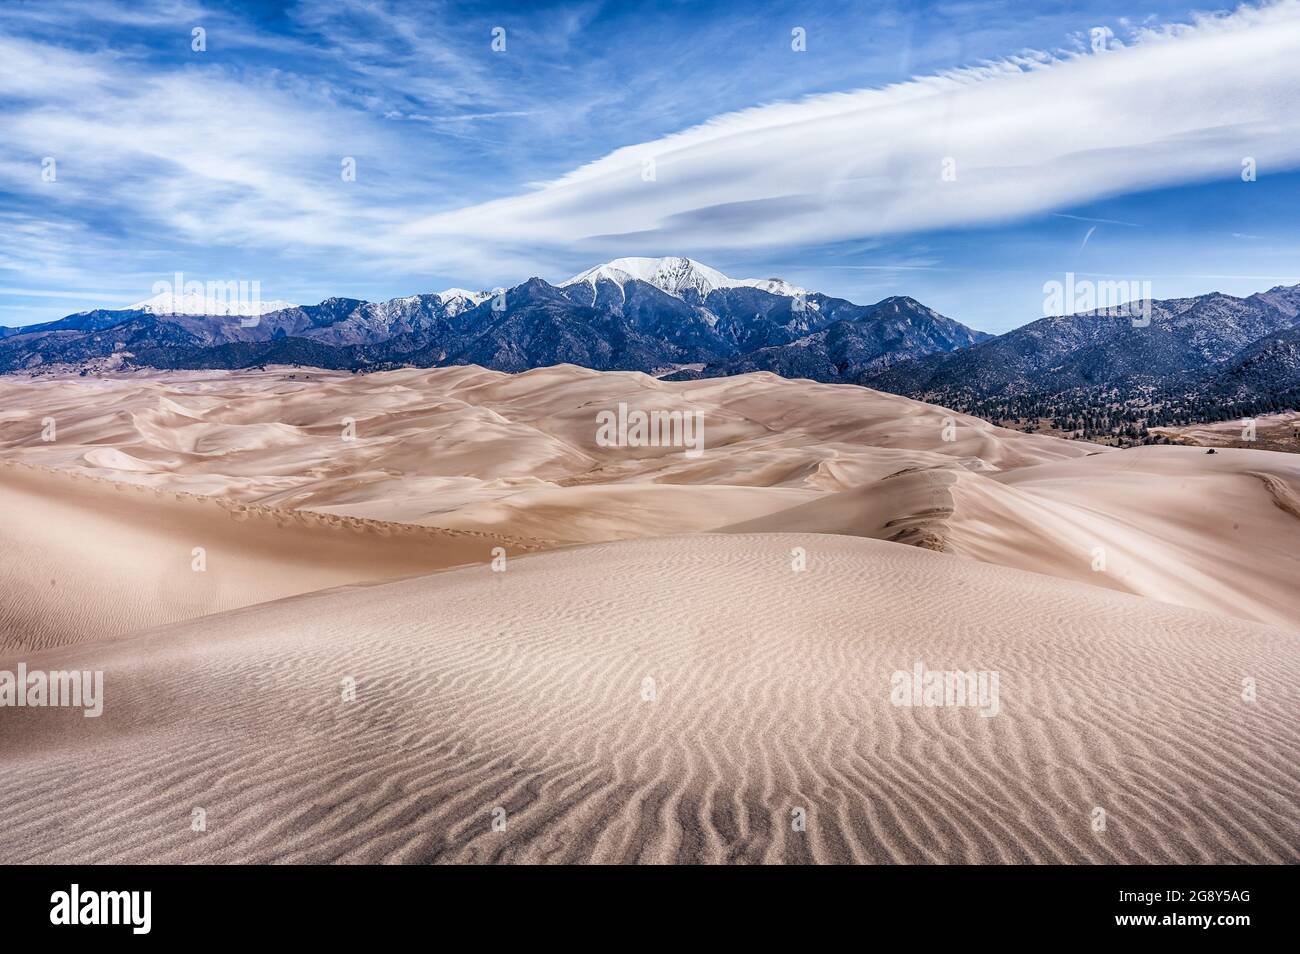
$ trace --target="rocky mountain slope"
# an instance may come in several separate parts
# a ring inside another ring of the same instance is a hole
[[[365,370],[406,365],[437,366],[473,363],[508,372],[566,362],[602,370],[671,371],[683,365],[706,366],[724,373],[758,349],[790,346],[799,351],[801,339],[842,324],[835,337],[853,339],[852,356],[865,367],[968,345],[986,337],[911,300],[896,298],[868,306],[809,292],[776,278],[734,280],[689,258],[620,259],[592,268],[555,287],[537,277],[494,294],[457,289],[378,302],[333,297],[315,305],[290,306],[251,317],[228,314],[163,314],[147,302],[122,311],[94,310],[40,325],[6,330],[0,338],[0,373],[110,363],[115,367],[240,368],[280,362],[312,364],[327,368]]]

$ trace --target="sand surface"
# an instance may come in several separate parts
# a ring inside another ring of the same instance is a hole
[[[446,531],[241,504],[221,498],[205,498],[0,461],[0,654],[114,637],[122,633],[333,586],[388,580],[461,564],[488,562],[495,547],[519,555],[544,544],[466,531]]]
[[[0,458],[144,487],[218,497],[251,507],[488,534],[542,547],[698,532],[811,532],[858,535],[915,545],[1279,626],[1300,629],[1300,505],[1300,456],[1259,450],[1155,446],[1122,450],[1004,429],[946,409],[867,389],[788,380],[764,373],[692,382],[664,382],[640,373],[605,373],[559,365],[515,375],[468,367],[406,370],[365,375],[285,368],[245,372],[130,373],[104,377],[0,378]],[[597,414],[621,406],[700,413],[703,452],[691,457],[680,447],[609,447],[597,443]],[[317,587],[293,584],[271,593],[254,572],[259,591],[240,597],[185,599],[197,614]],[[391,573],[343,573],[334,583],[390,578]],[[29,642],[41,646],[66,640],[52,633]],[[0,552],[0,577],[16,575]],[[143,624],[184,618],[176,611]]]
[[[1151,446],[992,473],[940,466],[913,470],[816,499],[796,507],[722,528],[734,532],[806,531],[855,534],[911,544],[1241,618],[1292,628],[1300,627],[1300,456],[1265,451],[1225,449],[1213,455],[1185,447]]]
[[[353,375],[295,369],[0,380],[0,669],[104,670],[105,713],[89,720],[76,709],[0,708],[0,861],[1300,862],[1300,456],[1256,449],[1163,447],[1117,450],[1014,431],[894,395],[757,374],[688,383],[560,366],[511,376],[472,367]],[[890,675],[916,666],[998,674],[1000,710],[891,705]],[[599,445],[596,415],[621,405],[701,414],[703,450]]]
[[[1300,493],[1300,456],[1233,448],[1211,456],[1193,447],[1111,448],[1003,429],[950,410],[871,390],[784,379],[764,373],[693,382],[664,382],[640,373],[605,373],[561,365],[511,376],[471,366],[362,375],[284,368],[245,372],[131,373],[105,377],[0,378],[0,453],[4,458],[141,486],[223,497],[247,505],[527,538],[549,546],[718,530],[844,533],[913,544],[1257,621],[1295,627],[1300,614],[1300,518],[1276,500]],[[703,425],[703,453],[692,458],[679,447],[608,447],[596,443],[596,414],[619,407],[699,412]],[[55,440],[43,439],[52,420]]]
[[[602,530],[539,518],[578,543],[644,533],[643,516],[677,514],[678,529],[708,529],[804,502],[812,496],[856,486],[908,467],[951,464],[988,471],[1096,454],[1104,448],[1007,430],[934,406],[862,388],[789,381],[767,373],[696,382],[667,383],[640,373],[600,373],[568,365],[512,375],[467,366],[358,375],[317,371],[187,372],[95,378],[0,378],[0,450],[5,458],[129,482],[218,496],[274,507],[316,510],[398,522],[485,529],[526,518],[528,510],[614,510]],[[624,404],[633,409],[701,412],[704,453],[692,459],[679,447],[610,447],[597,444],[597,413]],[[628,515],[626,506],[651,485],[702,488],[698,505],[686,491],[645,504],[643,513]],[[55,423],[54,441],[42,440],[46,420]]]
[[[839,536],[759,534],[626,541],[520,558],[504,573],[471,567],[383,585],[290,598],[103,644],[56,649],[28,660],[46,667],[105,669],[106,713],[97,720],[66,710],[13,710],[0,719],[0,861],[425,862],[1300,862],[1296,793],[1300,790],[1300,638],[1294,633],[888,542]],[[999,672],[999,712],[986,718],[973,708],[905,708],[890,703],[891,672],[924,667]],[[807,570],[791,570],[792,549],[806,550]],[[190,829],[194,808],[206,810],[206,832]],[[356,701],[342,701],[343,678],[356,680]],[[1245,677],[1258,684],[1255,702],[1242,701]],[[806,831],[793,830],[794,810],[802,808]]]
[[[1292,410],[1248,418],[1239,418],[1210,423],[1149,428],[1151,433],[1163,436],[1177,443],[1207,447],[1239,447],[1270,450],[1300,454],[1300,412]],[[1253,434],[1249,426],[1253,420]]]

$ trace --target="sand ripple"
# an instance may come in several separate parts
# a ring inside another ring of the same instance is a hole
[[[107,710],[97,721],[66,710],[6,710],[0,718],[0,862],[126,862],[1300,862],[1300,705],[1300,635],[877,539],[791,534],[739,534],[620,542],[517,558],[503,574],[480,565],[376,586],[295,597],[105,644],[67,647],[23,658],[31,665],[106,669]],[[929,668],[999,671],[1001,714],[985,719],[971,709],[894,707],[889,701],[889,675],[921,661]],[[793,547],[806,548],[807,571],[791,571]],[[340,680],[356,679],[357,701],[342,701]],[[207,831],[191,831],[193,808],[207,810]],[[1242,679],[1256,680],[1256,701],[1242,701]],[[494,809],[504,809],[505,831],[493,829]],[[1106,811],[1105,831],[1092,828],[1097,808]]]

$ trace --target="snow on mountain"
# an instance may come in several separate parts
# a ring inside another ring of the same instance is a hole
[[[453,316],[477,306],[491,297],[491,293],[484,291],[473,291],[452,287],[441,292],[435,293],[435,297],[445,306],[448,314]]]
[[[779,295],[795,296],[805,291],[779,279],[733,279],[714,269],[688,258],[680,257],[651,258],[641,257],[629,257],[616,259],[586,270],[559,284],[561,288],[586,282],[594,287],[599,281],[609,281],[621,287],[627,282],[634,279],[646,282],[675,297],[682,297],[683,292],[690,290],[702,297],[717,289],[741,287],[753,287]]]
[[[769,278],[767,279],[750,279],[738,280],[735,284],[739,286],[745,286],[757,288],[775,295],[790,297],[808,294],[807,290],[794,285],[778,278]]]
[[[460,288],[449,288],[441,292],[435,293],[439,300],[445,303],[453,299],[464,299],[477,304],[488,299],[492,295],[488,292],[484,291],[472,291]]]
[[[296,307],[295,303],[281,300],[232,300],[210,297],[194,293],[176,296],[170,292],[164,292],[129,306],[126,310],[138,310],[160,315],[225,316],[258,316],[283,309]]]

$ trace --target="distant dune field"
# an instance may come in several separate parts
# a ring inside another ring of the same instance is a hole
[[[406,370],[365,375],[283,368],[244,372],[186,372],[108,377],[0,378],[0,454],[7,458],[122,482],[225,498],[246,505],[490,534],[550,546],[717,530],[845,533],[911,544],[1275,625],[1300,627],[1300,520],[1284,506],[1288,494],[1300,498],[1300,456],[1231,448],[1212,456],[1192,447],[1111,448],[1013,431],[932,405],[858,387],[787,380],[765,373],[689,382],[663,382],[643,374],[556,366],[513,375],[471,367]],[[595,442],[597,412],[620,406],[701,413],[704,453],[691,458],[675,447],[602,447]],[[57,423],[57,441],[41,440],[42,420]],[[209,601],[202,612],[233,606]]]

